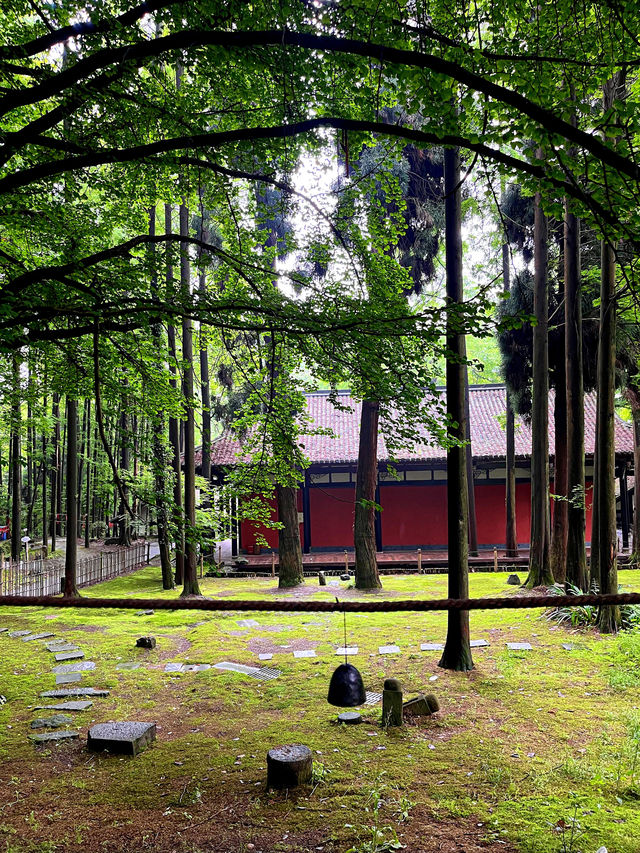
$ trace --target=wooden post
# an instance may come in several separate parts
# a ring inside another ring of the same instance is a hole
[[[345,573],[349,573],[349,567],[347,550],[344,550],[344,552]]]
[[[220,564],[222,563],[221,550],[221,545],[219,545],[218,548],[218,564]]]
[[[422,572],[422,550],[419,548],[417,551],[418,571],[420,575]]]
[[[275,552],[272,551],[271,568],[271,573],[272,577],[275,577]]]
[[[494,560],[494,572],[498,572],[498,559],[497,548],[494,547],[494,554],[493,552]]]

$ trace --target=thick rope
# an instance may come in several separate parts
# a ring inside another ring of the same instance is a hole
[[[292,612],[387,612],[469,610],[484,610],[567,607],[640,604],[640,593],[600,595],[557,595],[454,599],[439,599],[387,601],[354,601],[242,600],[194,598],[159,599],[136,599],[75,597],[71,598],[47,596],[34,597],[24,596],[0,596],[0,606],[15,607],[49,607],[101,609],[170,610]]]

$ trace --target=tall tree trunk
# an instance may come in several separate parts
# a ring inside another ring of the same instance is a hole
[[[53,441],[50,460],[51,472],[51,548],[52,552],[56,550],[56,536],[57,530],[56,521],[58,486],[59,458],[60,422],[59,421],[59,395],[54,392],[52,403],[52,417],[54,425],[53,436]]]
[[[67,398],[67,425],[66,434],[67,442],[66,465],[66,511],[67,515],[64,590],[64,597],[74,597],[79,595],[76,583],[78,521],[77,510],[78,459],[77,424],[77,400]]]
[[[447,518],[448,540],[448,597],[453,598],[467,598],[469,591],[468,564],[468,497],[464,441],[467,433],[465,399],[466,343],[459,309],[463,301],[460,171],[459,149],[444,148],[446,266],[447,313],[446,344],[447,349],[446,384],[447,412],[450,421],[449,436],[457,442],[447,450]],[[446,644],[438,666],[448,669],[466,671],[474,668],[470,645],[469,611],[448,610]]]
[[[465,408],[466,430],[465,463],[466,467],[468,502],[469,534],[469,556],[478,557],[477,519],[476,512],[474,475],[473,468],[473,456],[470,425],[470,407],[468,373],[468,366],[465,364],[465,373],[464,377],[465,387]]]
[[[567,427],[567,529],[566,580],[582,590],[587,591],[589,586],[585,541],[585,455],[584,432],[584,401],[582,351],[582,316],[580,260],[580,224],[578,218],[573,215],[565,201],[565,238],[564,261],[565,295],[565,352]]]
[[[354,520],[355,570],[355,586],[359,589],[372,589],[381,588],[377,562],[375,530],[375,497],[377,481],[377,447],[378,435],[379,401],[363,400],[360,426],[359,447],[356,480]]]
[[[297,490],[293,487],[276,484],[276,495],[279,521],[284,525],[278,532],[279,580],[279,587],[292,587],[304,582],[302,552],[299,531],[299,526],[297,504]]]
[[[201,474],[207,485],[207,489],[211,489],[211,407],[210,376],[207,340],[201,322],[200,327],[200,376],[202,407],[202,425]],[[201,215],[201,238],[203,242],[209,242],[209,233],[205,225],[205,212],[202,206]],[[215,545],[212,528],[207,526],[208,540],[207,545],[209,554],[215,557]],[[199,290],[203,297],[206,295],[206,274],[203,266],[199,274]],[[204,509],[210,509],[210,498],[206,494],[201,504]],[[204,256],[204,249],[199,253],[202,261]],[[201,207],[202,205],[202,192],[201,194]]]
[[[556,384],[554,414],[555,445],[554,460],[554,494],[560,497],[554,499],[550,551],[550,561],[551,569],[554,579],[558,583],[564,583],[566,578],[566,559],[568,536],[568,495],[567,454],[567,414],[565,377],[563,369],[562,375],[556,377]],[[562,360],[564,365],[564,352]]]
[[[507,557],[518,557],[518,552],[516,518],[516,487],[515,464],[515,418],[513,408],[508,390],[506,390],[506,421],[505,425],[506,443],[505,465],[506,469],[506,492],[505,496],[506,516],[505,544]],[[510,291],[510,266],[509,245],[506,239],[502,245],[503,292],[508,295]]]
[[[597,453],[596,457],[598,490],[597,498],[597,557],[600,594],[614,594],[618,591],[615,481],[615,370],[616,346],[616,265],[614,245],[603,238],[601,249],[600,313],[597,370],[597,432],[596,437]],[[620,610],[618,606],[602,606],[599,611],[598,626],[602,633],[615,633],[620,627]],[[623,74],[617,74],[604,85],[603,109],[605,113],[615,105],[617,94],[624,84]]]
[[[633,544],[633,558],[636,565],[640,562],[640,502],[638,498],[640,490],[640,406],[633,411],[634,423],[634,490],[633,513],[633,526],[632,530]]]
[[[174,501],[173,522],[175,533],[176,555],[175,580],[176,585],[182,585],[184,577],[184,552],[185,548],[184,533],[184,525],[182,505],[182,481],[179,421],[174,417],[169,417],[169,440],[172,453],[171,466],[174,476],[173,497]],[[170,385],[173,392],[177,394],[177,360],[176,331],[174,326],[170,323],[168,330]],[[166,284],[167,296],[169,300],[173,299],[173,267],[168,256],[166,271]],[[172,233],[172,211],[170,205],[165,204],[165,233]]]
[[[22,530],[21,525],[22,506],[21,502],[22,490],[21,429],[20,364],[18,356],[14,354],[12,358],[12,398],[11,415],[11,483],[12,487],[11,544],[11,561],[18,562],[20,558]]]
[[[550,534],[549,527],[549,459],[548,436],[548,397],[549,393],[548,372],[548,247],[547,220],[542,210],[541,192],[535,194],[534,209],[534,314],[537,320],[533,330],[533,372],[531,486],[531,525],[529,571],[525,586],[531,588],[542,585],[551,585],[553,581],[549,559]],[[539,149],[537,156],[542,159],[542,153]]]
[[[193,351],[193,333],[191,320],[184,318],[182,326],[182,349],[184,368],[183,391],[187,418],[184,422],[184,507],[185,533],[184,571],[182,596],[200,595],[197,573],[197,542],[195,492],[195,409]],[[190,279],[189,246],[185,241],[181,246],[181,288],[185,295],[190,291]],[[188,210],[184,202],[180,207],[180,233],[183,238],[188,237]]]
[[[161,409],[152,414],[152,436],[153,450],[152,465],[154,472],[157,527],[163,590],[173,589],[174,585],[169,542],[167,495],[166,479],[167,457],[163,440],[165,425],[165,415]],[[162,352],[162,324],[153,322],[152,327],[152,333],[157,352]],[[156,209],[155,205],[149,208],[149,236],[154,239],[156,232]],[[159,300],[157,275],[153,272],[151,283],[152,295]],[[152,250],[152,258],[156,255]]]
[[[127,399],[124,398],[120,418],[120,440],[121,444],[120,453],[120,470],[128,475],[130,464],[130,436]],[[123,497],[121,495],[118,507],[118,523],[119,529],[118,544],[129,547],[131,545],[130,528],[131,520]],[[129,490],[124,479],[123,484],[123,492],[128,501]]]
[[[48,508],[47,481],[49,473],[49,467],[47,464],[47,438],[46,433],[43,428],[41,440],[43,467],[42,494],[42,545],[44,549],[48,549]],[[48,400],[45,396],[43,408],[45,416],[47,415],[48,405]]]
[[[85,518],[84,545],[87,550],[90,546],[90,516],[91,494],[91,488],[92,484],[91,479],[92,469],[90,464],[91,452],[91,408],[90,401],[87,399],[86,441],[86,467],[85,490]]]

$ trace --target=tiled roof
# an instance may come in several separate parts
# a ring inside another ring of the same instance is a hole
[[[307,395],[308,414],[316,426],[331,429],[335,435],[305,435],[300,438],[311,464],[351,464],[357,462],[361,403],[351,398],[348,392],[338,392],[339,406],[349,407],[347,412],[333,407],[327,391]],[[470,404],[471,439],[474,460],[502,459],[505,454],[505,386],[488,385],[470,387]],[[446,452],[423,430],[424,442],[397,455],[397,461],[406,463],[431,462],[445,462]],[[241,444],[227,429],[220,438],[212,444],[212,465],[233,465],[237,460],[236,454],[241,451]],[[585,395],[585,453],[592,456],[594,450],[596,394]],[[531,426],[516,416],[515,451],[519,459],[529,458],[531,451]],[[633,427],[616,416],[616,453],[633,454]],[[554,391],[549,396],[549,434],[550,452],[553,456],[554,430],[553,419]],[[378,459],[384,463],[389,457],[384,435],[384,426],[382,422],[378,443]]]

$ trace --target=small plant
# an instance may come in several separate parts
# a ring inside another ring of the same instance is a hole
[[[385,804],[384,795],[389,789],[384,779],[385,773],[381,772],[376,777],[365,806],[365,811],[371,814],[373,819],[371,824],[363,826],[360,833],[360,839],[357,844],[349,849],[345,853],[392,853],[405,847],[399,840],[395,829],[389,825],[383,825],[381,811]],[[401,798],[406,801],[405,805],[406,817],[413,803],[406,798]],[[400,801],[397,807],[400,808]]]
[[[313,794],[318,786],[322,783],[326,782],[328,777],[331,773],[330,769],[325,766],[322,762],[313,762],[312,771],[312,789],[311,794]]]
[[[578,805],[574,805],[574,812],[572,817],[566,819],[562,818],[554,824],[551,831],[560,836],[560,840],[559,853],[577,853],[574,844],[584,832],[577,818]]]
[[[597,624],[599,609],[597,605],[582,605],[580,606],[571,606],[559,607],[549,611],[544,615],[546,619],[577,628],[591,628]],[[622,605],[620,609],[621,619],[621,628],[626,631],[640,624],[640,605]],[[548,589],[551,594],[580,596],[584,594],[580,588],[567,582],[566,588],[561,584],[555,584]],[[597,584],[593,583],[589,592],[596,595],[599,591]],[[619,587],[618,592],[623,591]]]

